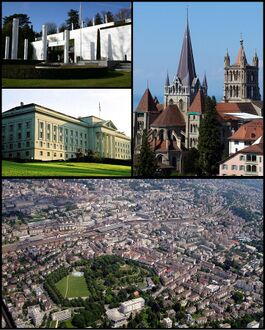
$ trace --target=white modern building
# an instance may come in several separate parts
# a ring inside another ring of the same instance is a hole
[[[55,48],[60,47],[64,49],[64,60],[65,63],[78,61],[78,59],[90,61],[96,60],[97,56],[97,41],[99,37],[100,43],[100,51],[101,59],[115,61],[125,61],[123,60],[131,61],[131,21],[130,19],[121,25],[113,22],[77,29],[49,35],[47,35],[44,27],[42,30],[42,39],[32,42],[33,50],[33,59],[38,60],[46,60],[46,56]],[[66,55],[68,52],[68,58]]]
[[[11,109],[2,113],[2,157],[6,159],[26,159],[47,161],[58,160],[66,160],[76,158],[79,153],[86,155],[91,151],[95,152],[101,157],[106,158],[127,160],[131,158],[131,139],[122,132],[120,132],[111,120],[104,120],[96,116],[92,116],[75,118],[33,103],[24,105],[22,102],[21,105]]]
[[[52,320],[61,321],[63,321],[71,318],[71,310],[69,309],[65,309],[67,310],[61,310],[63,311],[56,312],[52,314]]]
[[[136,311],[139,311],[144,307],[145,301],[141,296],[140,298],[138,298],[126,301],[126,302],[121,303],[120,308],[119,307],[120,312],[124,313],[125,314]]]

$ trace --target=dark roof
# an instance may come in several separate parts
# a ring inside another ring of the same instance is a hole
[[[187,86],[191,86],[193,80],[196,76],[195,66],[194,61],[192,47],[190,35],[189,25],[187,21],[187,25],[186,30],[184,36],[182,47],[179,64],[177,72],[177,77],[181,80],[182,84]]]
[[[185,122],[184,118],[179,109],[177,105],[173,104],[170,104],[162,112],[158,117],[151,125],[153,127],[168,127],[185,126]]]
[[[149,89],[150,88],[147,88],[144,93],[135,111],[136,112],[148,112],[157,111],[157,107],[156,106],[153,98]]]
[[[204,112],[205,102],[205,98],[202,90],[200,89],[199,89],[190,107],[189,108],[188,113],[194,112],[203,114],[202,113]]]

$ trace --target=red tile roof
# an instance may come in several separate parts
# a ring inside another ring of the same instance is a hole
[[[202,114],[204,111],[205,102],[205,98],[203,93],[201,89],[200,88],[196,95],[190,107],[189,108],[188,113],[193,112],[197,112]]]
[[[262,143],[256,144],[254,144],[243,149],[238,152],[239,153],[255,153],[261,155],[263,155],[263,140]]]
[[[177,105],[173,104],[169,104],[165,110],[163,110],[156,120],[150,125],[153,127],[168,127],[185,126],[185,122],[184,118],[179,109]]]
[[[136,112],[147,112],[158,111],[156,105],[149,89],[147,88],[144,93],[136,109]]]
[[[222,103],[217,103],[216,108],[216,110],[219,116],[223,119],[232,119],[236,120],[236,118],[235,118],[225,114],[227,113],[236,113],[243,112],[251,114],[258,115],[258,114],[252,103],[248,102],[240,102],[236,103],[228,102],[220,102]]]
[[[243,125],[230,137],[228,138],[231,140],[237,140],[256,141],[259,137],[263,135],[263,119],[256,119],[258,120],[253,120]]]

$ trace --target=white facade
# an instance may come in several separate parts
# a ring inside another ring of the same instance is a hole
[[[131,143],[130,138],[123,133],[118,131],[115,125],[109,120],[103,120],[97,117],[93,116],[78,119],[35,104],[22,105],[7,111],[2,114],[2,157],[8,159],[12,158],[19,159],[30,159],[47,161],[58,160],[67,160],[72,158],[76,158],[78,153],[86,154],[90,151],[96,152],[101,158],[124,159],[131,159]]]
[[[250,145],[251,145],[251,142],[239,140],[230,140],[229,143],[229,155],[231,155],[241,150]]]
[[[134,299],[121,303],[119,310],[121,312],[125,314],[135,311],[139,311],[140,310],[144,307],[145,301],[142,297]]]
[[[101,59],[118,60],[122,61],[126,59],[131,62],[131,24],[127,23],[121,26],[117,26],[112,22],[83,28],[69,31],[70,33],[70,45],[72,39],[74,42],[74,61],[76,62],[77,58],[80,57],[84,60],[96,60],[97,38],[97,31],[100,30],[101,52]],[[47,36],[48,47],[64,46],[65,43],[64,38],[64,32],[53,34]],[[33,59],[38,60],[42,60],[43,56],[42,52],[43,46],[42,40],[32,42],[33,50]]]

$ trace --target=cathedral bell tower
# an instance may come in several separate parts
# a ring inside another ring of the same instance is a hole
[[[252,63],[253,65],[248,64],[243,44],[243,40],[241,36],[239,51],[236,60],[234,64],[230,65],[230,59],[228,51],[224,59],[224,95],[223,100],[226,102],[244,102],[252,100],[260,100],[261,98],[259,90],[258,77],[258,67],[259,63],[257,53],[255,52]]]

